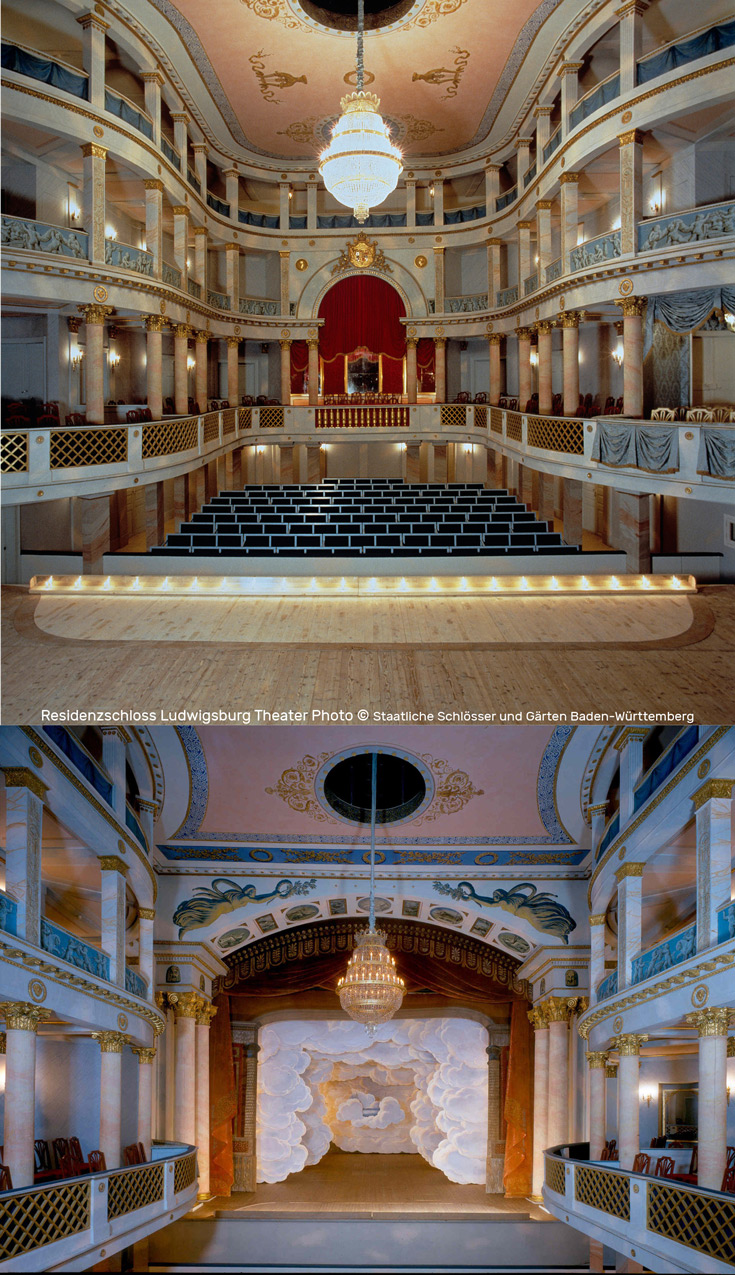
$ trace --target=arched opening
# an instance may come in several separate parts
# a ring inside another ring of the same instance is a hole
[[[321,386],[323,395],[372,394],[404,395],[405,390],[405,329],[400,320],[407,315],[401,294],[388,282],[373,275],[352,275],[338,281],[324,296],[319,307],[318,318],[325,320],[319,335]]]

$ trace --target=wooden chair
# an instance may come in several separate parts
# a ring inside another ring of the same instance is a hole
[[[708,423],[713,421],[713,415],[711,410],[706,408],[699,407],[697,408],[691,408],[687,410],[685,418],[687,422],[702,423]]]
[[[455,401],[457,403],[468,403],[470,400],[470,395],[468,391],[463,390],[458,392]]]
[[[735,1163],[733,1166],[726,1168],[721,1187],[721,1191],[725,1193],[735,1194]]]
[[[5,408],[7,416],[22,416],[28,421],[29,417],[27,405],[19,401],[13,401]]]
[[[57,1177],[55,1170],[51,1167],[51,1157],[47,1140],[38,1139],[34,1141],[34,1148],[36,1164],[34,1175],[34,1183],[46,1181]]]
[[[52,1144],[57,1163],[60,1167],[60,1163],[63,1156],[68,1156],[70,1151],[68,1139],[64,1138],[55,1138]]]
[[[666,421],[674,421],[676,417],[675,409],[659,407],[661,408],[654,408],[651,413],[651,420]]]
[[[725,406],[718,406],[711,409],[711,417],[713,422],[720,423],[731,423],[735,417],[735,413],[732,408]]]
[[[139,1150],[137,1144],[130,1144],[124,1148],[123,1157],[125,1166],[137,1165],[141,1163]]]
[[[106,1163],[104,1154],[99,1150],[92,1150],[89,1154],[89,1159],[90,1173],[106,1172]]]
[[[15,414],[11,416],[6,416],[3,426],[5,429],[12,430],[16,429],[21,430],[28,429],[30,423],[28,417]]]
[[[610,1147],[607,1144],[603,1149],[600,1155],[600,1161],[607,1161],[611,1159]]]
[[[484,391],[480,391],[475,394],[474,400],[475,404],[485,404],[487,401],[487,393]]]
[[[650,1156],[643,1152],[636,1154],[633,1163],[632,1172],[637,1173],[646,1174],[650,1174]]]
[[[140,1158],[140,1163],[142,1164],[147,1162],[147,1159],[143,1143],[139,1141],[137,1144],[138,1149]]]
[[[616,1139],[611,1139],[606,1142],[606,1145],[609,1149],[611,1153],[610,1158],[615,1158],[617,1151],[617,1144]]]
[[[623,414],[623,405],[624,403],[623,396],[619,396],[616,402],[616,414]]]
[[[80,1175],[80,1169],[78,1163],[70,1153],[59,1156],[59,1176],[62,1178],[72,1178]]]
[[[675,1163],[671,1157],[663,1156],[657,1160],[654,1172],[654,1176],[665,1177],[673,1177],[674,1173]]]
[[[5,1191],[9,1191],[13,1189],[10,1169],[6,1166],[0,1164],[0,1192]]]
[[[85,1160],[81,1149],[80,1140],[76,1137],[70,1137],[69,1141],[70,1153],[77,1164],[79,1173],[90,1173],[90,1168],[89,1163]]]
[[[59,408],[57,402],[46,402],[42,404],[42,415],[47,415],[54,416],[58,422],[59,414]]]
[[[86,425],[86,415],[79,413],[71,413],[66,416],[65,423],[67,427],[76,428]]]
[[[676,1173],[672,1175],[676,1180],[696,1185],[698,1181],[698,1145],[693,1146],[688,1173]]]

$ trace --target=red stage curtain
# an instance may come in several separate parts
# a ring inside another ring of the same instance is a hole
[[[382,354],[382,392],[388,394],[403,394],[403,374],[404,362],[403,357],[395,359],[386,354]]]
[[[326,294],[319,309],[319,317],[326,321],[320,329],[319,346],[322,359],[329,363],[337,354],[347,354],[362,346],[377,353],[388,354],[394,359],[402,359],[405,354],[405,330],[399,319],[405,316],[405,309],[399,293],[388,283],[373,276],[351,276],[336,283]]]
[[[308,368],[308,347],[306,341],[294,340],[291,345],[290,355],[291,379],[291,392],[299,394],[304,392],[305,379]]]
[[[214,999],[217,1011],[210,1028],[210,1183],[212,1194],[228,1196],[231,1192],[234,1176],[232,1139],[233,1131],[233,1121],[237,1111],[237,1101],[232,1050],[232,1036],[230,1014],[230,997],[226,994],[220,994]]]
[[[432,392],[435,387],[435,346],[432,338],[421,338],[418,343],[417,352],[417,366],[419,387],[425,392]]]
[[[531,1189],[532,1145],[532,1111],[533,1107],[532,1080],[533,1075],[532,1030],[528,1017],[527,1006],[518,997],[512,1001],[507,1083],[504,1114],[507,1125],[506,1147],[503,1179],[506,1196],[527,1196]]]
[[[322,394],[342,394],[346,393],[345,370],[345,354],[338,354],[331,360],[322,362]]]

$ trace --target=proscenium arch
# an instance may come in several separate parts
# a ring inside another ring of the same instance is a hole
[[[338,260],[334,258],[323,265],[307,282],[296,304],[296,314],[292,318],[300,320],[317,320],[322,301],[332,287],[349,277],[370,275],[387,283],[397,291],[403,302],[407,320],[430,317],[429,303],[418,282],[399,262],[391,259],[392,276],[370,267],[349,269],[333,276],[330,272]]]

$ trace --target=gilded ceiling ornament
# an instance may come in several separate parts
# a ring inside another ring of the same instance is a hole
[[[361,230],[354,240],[349,243],[341,253],[339,258],[332,270],[332,274],[337,274],[350,269],[356,268],[360,269],[371,268],[388,273],[392,273],[392,267],[387,263],[382,249]]]
[[[401,140],[406,144],[423,141],[445,130],[436,126],[430,120],[419,119],[412,115],[401,116],[401,123],[405,126],[405,131]]]
[[[295,266],[298,271],[305,271],[308,267],[308,259],[300,258],[295,262]]]
[[[319,144],[315,131],[317,125],[320,120],[316,117],[311,117],[307,119],[294,121],[284,130],[278,130],[277,135],[287,137],[297,144],[315,147]]]
[[[291,88],[298,83],[308,84],[306,75],[296,77],[285,71],[266,72],[264,58],[270,56],[262,50],[250,56],[249,61],[259,84],[261,94],[265,100],[275,104],[281,104],[279,99],[275,97],[274,89],[281,90]]]
[[[467,0],[426,0],[424,7],[411,24],[420,27],[427,27],[437,21],[440,17],[452,15],[460,9]]]
[[[455,59],[453,69],[444,67],[431,69],[425,73],[412,72],[412,82],[422,81],[432,85],[447,85],[447,89],[442,100],[446,100],[457,96],[460,83],[470,57],[470,52],[456,46],[450,51],[458,55]]]
[[[302,814],[307,814],[321,822],[329,819],[318,802],[315,793],[315,778],[318,771],[331,754],[326,752],[316,755],[306,754],[297,765],[286,770],[282,774],[274,788],[265,788],[266,794],[279,796],[293,810]]]
[[[357,86],[357,70],[350,70],[343,78],[345,83],[353,88]],[[374,82],[375,76],[372,72],[365,70],[363,76],[363,82],[364,86],[367,86]]]
[[[298,29],[305,32],[311,30],[306,24],[299,22],[287,5],[285,0],[241,0],[247,9],[257,16],[269,21],[276,21],[290,29]]]
[[[466,772],[455,768],[448,760],[435,758],[429,753],[420,757],[430,768],[435,780],[435,792],[428,813],[413,822],[418,826],[423,822],[432,822],[441,816],[459,813],[472,798],[484,794],[484,790],[476,789]]]

